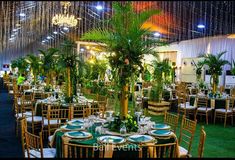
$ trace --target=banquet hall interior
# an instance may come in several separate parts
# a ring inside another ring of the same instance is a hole
[[[229,1],[0,1],[0,106],[0,158],[231,158],[235,157],[235,41],[235,1]]]

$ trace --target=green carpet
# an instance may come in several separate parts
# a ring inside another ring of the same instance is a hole
[[[207,126],[204,120],[202,118],[202,121],[199,120],[197,124],[195,136],[193,140],[192,148],[191,152],[193,157],[197,157],[198,155],[198,147],[200,136],[200,130],[202,125],[203,125],[206,133],[206,139],[204,149],[204,153],[203,157],[205,158],[220,157],[235,157],[235,126],[231,126],[230,122],[230,118],[229,120],[225,129],[222,122],[224,121],[220,122],[220,119],[217,120],[215,125],[210,122]],[[153,121],[158,122],[163,122],[163,116],[151,116]],[[179,121],[179,125],[176,132],[177,137],[179,137],[181,120],[182,116]]]

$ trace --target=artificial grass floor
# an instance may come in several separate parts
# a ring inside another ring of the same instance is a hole
[[[200,138],[200,130],[202,125],[203,125],[206,133],[206,138],[204,148],[204,153],[203,157],[206,158],[213,158],[226,157],[230,158],[235,157],[235,125],[233,126],[232,127],[229,120],[228,122],[225,128],[224,129],[223,122],[224,121],[220,122],[219,118],[214,125],[211,121],[207,126],[204,120],[202,118],[202,121],[198,120],[199,121],[197,124],[195,136],[193,140],[191,153],[193,158],[198,156],[198,146]],[[150,116],[153,121],[158,122],[163,122],[163,117],[165,116],[152,116],[154,115]],[[182,116],[181,116],[179,120],[179,124],[176,133],[176,134],[179,139],[180,128]]]

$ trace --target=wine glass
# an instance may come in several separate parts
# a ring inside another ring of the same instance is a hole
[[[120,134],[124,135],[125,133],[126,135],[127,131],[125,124],[125,121],[122,121],[123,123],[122,127],[120,129]]]

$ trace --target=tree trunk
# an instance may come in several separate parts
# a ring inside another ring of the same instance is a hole
[[[70,67],[68,67],[66,68],[67,72],[67,93],[68,97],[71,97],[72,90],[71,87],[71,75],[70,71],[71,71]]]
[[[212,83],[213,91],[212,89],[213,94],[215,94],[217,90],[218,80],[218,75],[214,74],[213,76],[212,74],[213,80],[213,85]]]
[[[121,117],[119,118],[124,119],[127,117],[128,109],[128,85],[124,85],[122,88],[121,98],[121,102],[120,113]]]

